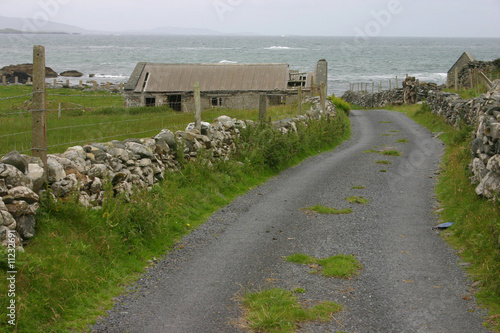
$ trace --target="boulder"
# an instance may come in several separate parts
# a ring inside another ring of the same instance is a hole
[[[0,180],[3,179],[7,188],[10,188],[18,186],[24,186],[32,188],[32,181],[26,176],[17,168],[14,166],[7,164],[0,163]]]
[[[167,129],[163,129],[158,135],[153,138],[157,141],[162,140],[170,147],[175,147],[176,143],[176,140],[175,135],[172,131]]]
[[[78,182],[76,177],[73,173],[63,179],[52,184],[51,187],[55,196],[58,197],[66,197],[70,195],[74,191],[78,190]]]
[[[37,164],[29,164],[28,167],[28,171],[27,176],[32,182],[33,186],[32,188],[35,193],[38,193],[44,186],[46,182],[46,175],[45,171],[42,167]]]
[[[17,76],[19,79],[19,83],[26,83],[29,77],[33,77],[33,64],[26,63],[28,64],[11,65],[3,67],[0,71],[0,75],[5,75],[9,83],[14,83],[14,78]],[[58,74],[49,67],[46,67],[46,72],[45,74],[46,78],[57,78]]]
[[[9,228],[11,230],[15,230],[16,226],[16,222],[13,216],[7,211],[0,211],[0,226],[4,226]]]
[[[63,77],[82,77],[84,74],[78,71],[74,70],[70,70],[62,72],[59,75]]]
[[[126,145],[127,149],[134,153],[142,158],[153,158],[154,155],[152,150],[144,145],[134,142],[127,142]]]
[[[29,188],[23,186],[20,186],[13,188],[8,191],[8,195],[15,199],[16,200],[22,200],[28,203],[29,204],[33,204],[39,201],[39,196]]]
[[[17,228],[16,229],[22,239],[26,240],[31,239],[35,236],[35,217],[32,215],[28,215],[24,216],[21,216],[17,218],[16,219]]]
[[[17,151],[14,151],[10,152],[0,159],[0,163],[2,163],[14,166],[24,174],[26,172],[28,165],[28,163],[21,154]]]
[[[88,175],[103,179],[107,177],[107,176],[111,174],[109,169],[108,169],[106,165],[102,164],[94,164],[88,172]]]
[[[76,146],[78,147],[73,147],[68,149],[65,153],[62,154],[63,157],[71,161],[76,168],[80,173],[84,173],[85,172],[87,168],[86,159],[86,153],[83,148],[84,147]]]
[[[49,183],[52,183],[60,181],[66,177],[66,172],[65,172],[63,167],[58,161],[58,160],[49,156],[47,160],[48,176],[47,174]]]
[[[15,218],[26,215],[35,215],[39,207],[38,203],[33,204],[29,205],[26,201],[20,200],[15,200],[5,206],[7,207],[9,213]]]

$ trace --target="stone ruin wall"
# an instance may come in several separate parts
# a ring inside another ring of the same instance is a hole
[[[213,124],[202,123],[202,131],[196,130],[193,123],[184,131],[173,132],[169,130],[163,130],[153,138],[135,139],[90,144],[68,148],[63,154],[48,154],[47,173],[44,169],[41,159],[12,152],[0,159],[0,243],[6,247],[8,234],[14,234],[17,246],[20,250],[25,243],[35,236],[35,216],[40,204],[40,196],[45,192],[46,184],[51,190],[50,195],[63,200],[73,195],[77,195],[81,204],[89,208],[99,209],[103,204],[105,183],[110,181],[115,194],[122,193],[127,197],[134,188],[149,189],[164,179],[167,173],[179,171],[180,167],[176,149],[183,149],[184,158],[188,162],[201,157],[207,159],[208,165],[218,159],[228,160],[237,149],[236,142],[241,129],[254,125],[253,121],[236,120],[226,116],[217,117]],[[297,130],[296,123],[304,123],[325,116],[335,116],[335,107],[328,100],[325,112],[321,109],[319,98],[307,98],[304,103],[314,103],[306,114],[292,119],[282,120],[272,123],[282,133]]]

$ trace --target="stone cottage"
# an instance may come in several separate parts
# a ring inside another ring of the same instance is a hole
[[[166,105],[177,111],[189,112],[194,110],[194,83],[199,82],[201,93],[201,105],[203,110],[213,107],[224,107],[236,109],[251,108],[259,108],[259,96],[264,92],[268,97],[268,105],[288,104],[297,100],[299,86],[306,92],[310,91],[315,79],[316,72],[303,73],[295,70],[291,70],[288,64],[232,64],[227,63],[219,64],[165,64],[140,62],[136,67],[125,87],[125,103],[126,107],[141,106],[157,106]],[[317,64],[321,77],[327,76],[327,63],[324,59]]]

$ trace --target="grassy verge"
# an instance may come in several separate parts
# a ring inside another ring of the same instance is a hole
[[[160,257],[169,251],[181,237],[204,222],[209,215],[249,189],[290,166],[319,151],[332,149],[350,135],[349,119],[341,111],[336,119],[324,119],[299,128],[299,133],[280,134],[270,125],[242,130],[238,154],[231,161],[215,163],[209,168],[201,162],[186,165],[182,172],[166,175],[166,180],[148,192],[139,192],[134,194],[130,203],[126,203],[119,197],[114,199],[109,188],[105,206],[100,210],[87,210],[76,204],[77,197],[65,202],[55,202],[48,197],[43,199],[43,204],[37,216],[36,237],[25,247],[25,253],[17,253],[16,298],[16,327],[11,327],[5,319],[0,321],[0,332],[83,332],[99,315],[112,306],[112,298],[120,293],[142,273],[152,257]],[[4,259],[0,264],[0,291],[8,290],[7,274]],[[6,318],[6,310],[9,300],[4,296],[0,300],[2,318]],[[1,258],[6,258],[5,253],[0,253]]]
[[[440,138],[446,145],[446,151],[442,163],[442,171],[437,190],[438,198],[445,210],[439,214],[444,222],[453,221],[454,224],[446,238],[457,250],[464,261],[471,263],[467,273],[479,284],[476,295],[481,305],[489,309],[489,318],[485,325],[493,329],[497,332],[500,332],[500,225],[500,212],[498,203],[491,202],[477,196],[469,180],[468,164],[470,163],[470,152],[469,148],[471,129],[466,127],[460,130],[446,124],[442,118],[430,112],[427,107],[408,106],[394,109],[406,114],[413,119],[433,132],[445,132]]]

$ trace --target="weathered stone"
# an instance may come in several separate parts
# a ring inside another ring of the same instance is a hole
[[[78,182],[76,176],[72,174],[57,182],[53,183],[51,187],[53,191],[54,195],[56,195],[56,197],[66,197],[70,195],[72,193],[78,190]]]
[[[79,172],[82,173],[86,172],[86,153],[83,149],[83,147],[77,146],[76,147],[72,147],[67,150],[62,156],[67,159],[71,161]]]
[[[134,142],[127,142],[126,145],[129,150],[142,158],[153,158],[154,155],[151,149],[142,144],[141,144]]]
[[[4,202],[2,198],[0,196],[0,211],[7,211],[7,209]]]
[[[26,216],[21,216],[16,218],[17,226],[17,231],[22,239],[26,240],[31,239],[35,236],[35,227],[36,223],[35,218],[33,215],[24,215]]]
[[[79,197],[79,203],[85,207],[89,208],[92,207],[90,196],[85,192],[81,191]]]
[[[497,154],[491,158],[490,158],[486,167],[487,170],[500,174],[500,155]]]
[[[12,230],[15,230],[16,226],[16,221],[12,215],[7,211],[0,211],[0,226],[5,226]]]
[[[110,170],[103,164],[94,164],[90,169],[87,174],[90,176],[93,176],[99,178],[104,179],[109,176],[110,176]]]
[[[82,77],[84,74],[78,71],[74,70],[70,70],[62,72],[59,75],[63,77]]]
[[[117,148],[110,148],[108,151],[109,154],[115,158],[117,158],[125,162],[130,159],[130,155],[129,154],[125,149]]]
[[[125,169],[117,173],[113,176],[112,183],[113,185],[117,185],[115,184],[126,182],[130,176],[130,171],[129,171]]]
[[[95,194],[100,192],[103,188],[103,187],[101,179],[96,177],[91,183],[90,186],[90,192]]]
[[[8,192],[8,188],[6,184],[4,179],[0,179],[0,197],[7,195]]]
[[[27,177],[32,180],[33,191],[36,193],[40,191],[44,186],[46,182],[46,174],[44,168],[39,165],[30,163],[28,166],[28,170]]]
[[[60,181],[66,177],[66,172],[65,172],[63,167],[58,161],[58,160],[49,156],[47,160],[48,176],[47,174],[49,183],[52,183]]]
[[[151,159],[144,158],[138,161],[138,166],[142,168],[148,167],[152,165],[152,163]]]
[[[166,129],[163,129],[158,135],[153,138],[157,141],[162,140],[164,140],[169,147],[175,147],[176,145],[176,141],[174,133],[170,130]]]
[[[10,152],[0,159],[0,163],[11,165],[15,167],[24,174],[25,174],[28,166],[28,163],[18,151],[13,151],[11,152]]]
[[[13,188],[8,191],[8,195],[12,197],[16,200],[21,200],[25,201],[29,204],[31,204],[35,203],[39,201],[39,196],[29,188],[23,186],[19,186],[14,188]]]
[[[32,183],[30,179],[22,173],[19,169],[14,166],[6,164],[0,163],[0,179],[4,179],[7,188],[10,188],[18,186],[24,186],[32,188]]]

